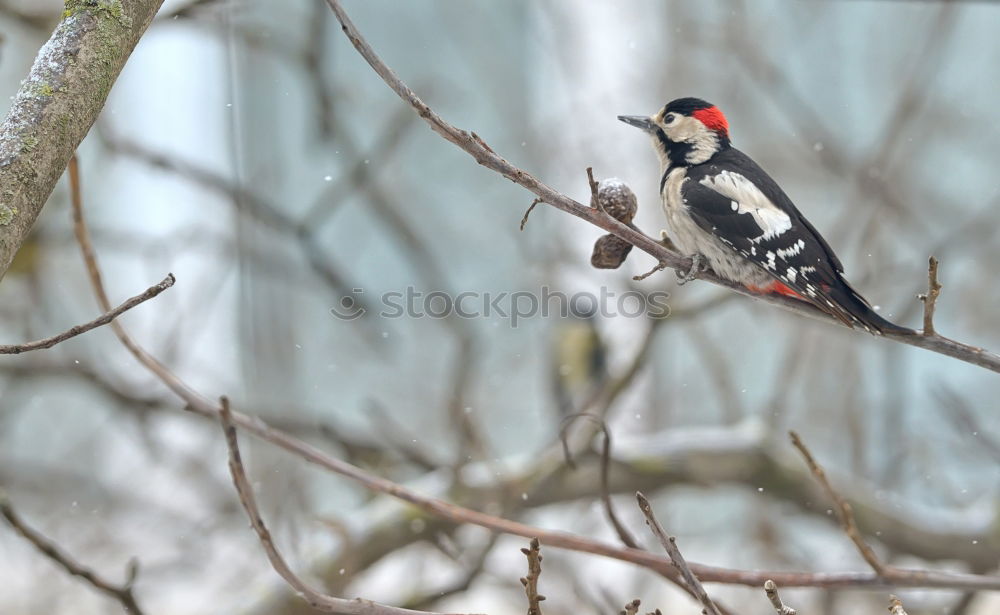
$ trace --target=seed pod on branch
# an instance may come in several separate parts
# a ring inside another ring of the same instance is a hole
[[[632,222],[637,210],[637,197],[625,183],[615,177],[603,180],[597,184],[593,191],[591,202],[592,207],[602,209],[616,219],[633,228]],[[607,234],[599,238],[595,244],[592,254],[591,263],[595,268],[614,269],[620,267],[633,247],[631,244],[611,234]]]

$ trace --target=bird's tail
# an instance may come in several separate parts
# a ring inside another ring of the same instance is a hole
[[[821,299],[815,302],[818,307],[853,327],[863,329],[873,334],[916,335],[914,330],[895,324],[882,317],[872,308],[870,303],[845,280],[841,278],[838,283],[823,289],[830,302]]]

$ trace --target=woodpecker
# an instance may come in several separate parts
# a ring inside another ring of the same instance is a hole
[[[714,105],[698,98],[682,98],[671,101],[653,116],[618,116],[618,120],[649,133],[661,164],[660,196],[667,221],[677,247],[692,259],[692,269],[681,277],[681,283],[688,281],[707,265],[720,277],[742,285],[757,293],[777,293],[810,303],[849,326],[861,328],[873,334],[913,334],[912,330],[893,324],[877,314],[870,305],[843,277],[843,266],[827,242],[805,218],[775,181],[748,156],[731,145],[728,123],[723,113]]]

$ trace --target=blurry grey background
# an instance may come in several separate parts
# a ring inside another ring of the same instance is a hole
[[[174,272],[178,286],[122,319],[132,333],[205,395],[230,395],[240,407],[394,480],[461,502],[462,481],[517,483],[524,496],[462,503],[550,528],[613,539],[592,489],[533,503],[532,466],[554,447],[563,413],[583,407],[608,379],[585,368],[605,363],[612,379],[639,365],[620,395],[592,410],[606,413],[620,453],[655,457],[661,449],[746,444],[783,458],[788,428],[800,432],[841,485],[951,545],[945,556],[929,559],[926,536],[911,534],[878,549],[895,564],[990,573],[1000,558],[997,375],[948,358],[805,320],[700,283],[677,287],[671,272],[632,282],[655,263],[636,250],[621,271],[595,271],[588,259],[599,230],[541,204],[518,232],[530,194],[482,167],[436,135],[386,87],[348,44],[324,2],[168,2],[130,60],[99,122],[80,150],[87,213],[113,302]],[[590,198],[584,169],[625,180],[640,197],[639,227],[653,236],[661,229],[655,156],[644,135],[616,121],[616,115],[651,113],[673,97],[702,96],[727,112],[734,143],[762,164],[834,246],[859,289],[895,321],[918,327],[927,255],[939,257],[944,288],[936,322],[942,334],[996,351],[1000,137],[1000,6],[986,2],[391,1],[369,0],[344,6],[384,60],[444,118],[478,134],[500,154],[578,201]],[[308,613],[278,582],[236,504],[218,427],[179,411],[175,400],[131,360],[106,329],[44,351],[0,360],[0,483],[26,516],[82,560],[115,579],[132,555],[142,563],[136,594],[150,613]],[[341,594],[445,610],[500,614],[522,612],[523,541],[425,520],[270,447],[246,439],[251,471],[273,530],[295,566]],[[827,571],[866,569],[821,503],[805,503],[744,475],[696,480],[700,466],[679,479],[645,487],[690,560],[719,566]],[[45,208],[33,239],[0,285],[3,337],[10,342],[49,335],[97,314],[74,241],[64,185]],[[670,291],[672,318],[531,318],[512,326],[505,318],[386,319],[374,314],[385,292],[539,292],[543,286],[566,293]],[[636,597],[667,612],[697,612],[673,587],[630,566],[549,549],[542,582],[549,612],[607,612]],[[117,606],[68,578],[5,528],[0,534],[0,613],[113,613]],[[58,18],[61,2],[8,0],[0,8],[0,85],[11,97]],[[784,597],[802,613],[881,612],[885,592],[789,590]],[[995,613],[997,598],[915,590],[902,593],[910,613]],[[713,595],[755,613],[770,612],[760,590],[715,586]],[[349,294],[375,309],[350,323],[329,313]],[[635,534],[647,538],[626,484],[618,507]]]

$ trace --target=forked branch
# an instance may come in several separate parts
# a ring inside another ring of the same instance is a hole
[[[275,545],[259,511],[251,484],[247,478],[239,448],[236,430],[228,400],[223,397],[220,401],[219,416],[229,453],[229,470],[241,504],[274,570],[315,609],[326,612],[341,613],[347,615],[428,615],[428,613],[384,605],[361,599],[349,600],[327,595],[313,588],[293,572]]]

